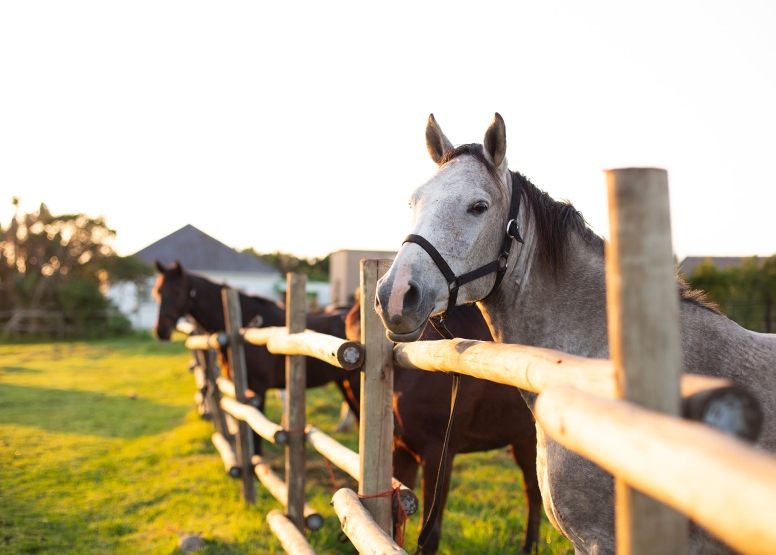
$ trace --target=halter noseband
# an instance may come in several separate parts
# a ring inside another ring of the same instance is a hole
[[[440,334],[449,339],[453,337],[444,325],[443,320],[450,315],[457,302],[458,291],[461,286],[492,273],[496,271],[496,279],[490,292],[480,300],[485,300],[492,296],[498,289],[507,270],[507,264],[513,239],[523,244],[524,242],[519,233],[517,221],[521,197],[521,181],[516,173],[510,172],[512,179],[512,192],[506,228],[501,251],[497,259],[474,270],[457,277],[437,249],[428,241],[419,235],[411,234],[406,237],[403,243],[412,242],[424,249],[434,261],[447,281],[449,290],[448,307],[440,317],[429,318],[431,322]]]

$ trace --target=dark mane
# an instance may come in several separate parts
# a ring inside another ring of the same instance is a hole
[[[567,258],[567,249],[572,232],[575,232],[600,253],[604,255],[604,240],[590,229],[582,214],[568,201],[557,201],[544,191],[532,184],[528,178],[517,172],[510,172],[521,184],[523,206],[534,223],[537,240],[537,255],[541,268],[554,276],[559,277],[565,269]],[[458,156],[469,155],[473,157],[486,168],[489,174],[498,183],[499,177],[494,166],[487,160],[482,144],[465,144],[448,150],[439,165],[444,165]],[[718,314],[722,314],[717,305],[709,300],[703,291],[693,289],[677,274],[677,283],[680,300],[712,311]]]
[[[542,268],[555,276],[561,275],[566,265],[567,249],[572,232],[576,232],[587,242],[602,254],[604,247],[603,239],[591,230],[581,213],[567,201],[557,201],[533,184],[522,173],[510,172],[521,183],[523,205],[528,215],[533,217],[538,246],[537,255]],[[486,158],[483,146],[479,144],[465,144],[448,150],[439,165],[443,165],[458,156],[471,155],[482,164],[497,183],[499,179],[494,166]]]
[[[539,245],[538,254],[540,264],[546,270],[556,276],[560,275],[565,269],[567,257],[567,248],[570,241],[571,233],[575,232],[600,253],[604,255],[604,242],[602,238],[591,230],[583,216],[569,201],[557,201],[544,191],[535,186],[524,176],[517,172],[511,172],[522,183],[522,193],[529,215],[533,216],[533,221]]]
[[[483,145],[474,143],[475,144],[463,144],[446,151],[439,163],[440,167],[446,164],[455,158],[465,155],[470,155],[480,162],[488,172],[494,180],[499,181],[499,177],[493,164],[486,158]]]
[[[680,297],[680,301],[684,301],[709,310],[720,315],[724,315],[720,310],[717,304],[709,300],[704,291],[692,289],[688,283],[684,279],[681,275],[677,274],[676,278]]]

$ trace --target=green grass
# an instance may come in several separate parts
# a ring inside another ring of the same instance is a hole
[[[228,478],[210,440],[212,425],[198,417],[193,405],[194,381],[187,369],[189,357],[180,340],[163,346],[147,338],[72,343],[50,343],[0,346],[0,553],[81,554],[129,553],[176,554],[180,536],[199,533],[207,542],[203,554],[283,553],[263,519],[269,510],[282,507],[258,484],[258,506],[246,508],[240,498],[238,481]],[[524,503],[520,474],[505,449],[456,457],[452,489],[445,515],[441,552],[476,554],[518,552],[524,529]],[[325,516],[324,529],[307,535],[317,554],[354,553],[351,544],[338,542],[339,524],[329,505],[333,486],[322,457],[308,448],[308,502]],[[339,414],[339,395],[332,386],[308,391],[308,420],[323,430],[332,430]],[[540,554],[573,554],[573,549],[543,520]],[[265,454],[282,476],[283,450],[265,444]],[[419,518],[414,516],[407,528],[408,548],[414,548]],[[278,421],[281,408],[273,395],[269,395],[267,414]],[[334,435],[351,448],[357,447],[357,433]],[[336,470],[337,485],[355,488],[355,481]]]

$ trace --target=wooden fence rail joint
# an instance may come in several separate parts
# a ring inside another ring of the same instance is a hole
[[[286,484],[271,468],[268,462],[259,455],[254,455],[252,459],[256,476],[273,496],[281,503],[285,504],[288,493],[288,489]],[[305,503],[304,506],[304,519],[306,528],[313,531],[320,529],[323,525],[324,520],[320,514]]]
[[[217,332],[217,333],[206,335],[190,335],[185,341],[185,346],[191,350],[206,350],[211,349],[218,350],[229,346],[229,336],[224,332]]]
[[[393,540],[375,521],[372,516],[364,507],[357,494],[350,489],[344,488],[337,491],[334,495],[331,503],[341,523],[342,530],[346,534],[361,555],[407,555],[406,551],[399,547]]]

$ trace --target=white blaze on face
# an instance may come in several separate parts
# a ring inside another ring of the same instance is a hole
[[[409,283],[411,276],[411,268],[408,266],[402,266],[397,272],[394,278],[389,300],[388,310],[388,314],[391,319],[402,314],[404,296],[410,288]]]

